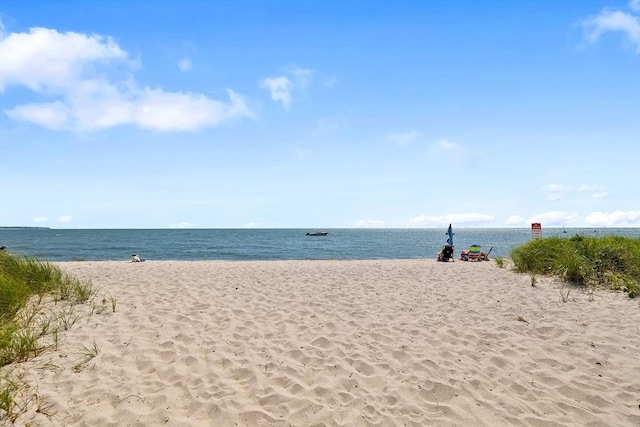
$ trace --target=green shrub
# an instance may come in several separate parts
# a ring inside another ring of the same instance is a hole
[[[84,303],[96,295],[90,283],[84,283],[66,274],[57,266],[31,258],[17,257],[5,252],[0,252],[0,368],[15,362],[22,362],[39,354],[44,348],[40,342],[41,338],[50,332],[54,334],[54,342],[57,343],[57,328],[51,329],[51,320],[43,316],[42,300],[45,295],[49,295],[56,301],[64,300],[69,304]],[[18,383],[13,381],[6,372],[0,375],[0,421],[13,421],[19,412],[15,404]],[[66,308],[71,315],[61,318],[66,329],[78,318],[72,312],[72,307],[66,304]]]
[[[0,323],[7,322],[14,318],[19,309],[23,306],[31,295],[29,288],[21,281],[6,275],[0,270]]]
[[[56,300],[65,300],[72,304],[85,302],[95,295],[90,283],[84,283],[66,274],[58,267],[49,263],[26,257],[17,257],[5,252],[0,252],[0,367],[16,361],[22,361],[37,354],[41,349],[38,343],[39,339],[48,332],[46,327],[35,325],[39,317],[40,308],[37,299],[35,304],[26,304],[34,297],[41,298],[45,295],[50,295]]]
[[[623,289],[631,298],[640,295],[640,239],[617,236],[593,237],[588,237],[581,235],[576,235],[568,239],[556,237],[533,240],[512,250],[510,254],[515,267],[518,271],[536,274],[551,274],[559,277],[564,281],[578,285],[605,285],[613,289]]]

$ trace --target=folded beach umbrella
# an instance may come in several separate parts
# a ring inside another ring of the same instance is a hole
[[[449,224],[448,230],[446,234],[447,235],[449,236],[447,240],[447,242],[449,245],[453,245],[453,236],[454,234],[452,230],[452,226],[453,225]]]

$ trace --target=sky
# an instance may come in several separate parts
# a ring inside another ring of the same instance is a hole
[[[0,4],[0,226],[36,226],[56,228],[411,228],[468,227],[528,227],[535,221],[546,227],[640,227],[640,0],[588,0],[280,1],[271,0],[207,1],[113,1],[3,0]]]

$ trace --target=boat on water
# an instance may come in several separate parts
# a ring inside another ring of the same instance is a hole
[[[317,230],[312,232],[308,232],[307,231],[306,236],[324,236],[328,235],[328,232],[323,231],[319,231]]]

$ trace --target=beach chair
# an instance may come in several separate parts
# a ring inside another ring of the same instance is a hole
[[[469,249],[469,251],[467,255],[469,261],[478,261],[482,258],[480,258],[481,252],[481,246],[479,245],[471,245]]]
[[[451,261],[455,261],[454,258],[454,245],[444,245],[441,250],[438,254],[438,256],[437,260],[440,261],[446,262]]]
[[[491,252],[493,248],[493,246],[492,246],[487,253],[481,252],[480,255],[480,260],[489,261],[489,255]]]

